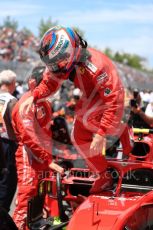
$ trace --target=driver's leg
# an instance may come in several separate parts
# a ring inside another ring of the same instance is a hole
[[[85,160],[86,160],[87,164],[91,171],[92,171],[96,174],[95,177],[95,181],[90,191],[92,193],[100,192],[103,189],[112,184],[112,180],[111,177],[107,171],[107,162],[105,158],[102,154],[103,153],[97,153],[96,155],[92,156],[90,153],[90,145],[92,141],[93,135],[93,133],[86,129],[80,121],[76,120],[74,126],[72,133],[72,140],[75,147]]]
[[[98,153],[95,155],[91,155],[90,152],[90,146],[92,141],[93,135],[93,133],[86,129],[82,123],[80,121],[76,120],[74,124],[74,125],[71,137],[72,137],[72,141],[79,154],[86,160],[88,166],[91,170],[95,172],[100,173],[106,170],[107,164],[107,162],[105,158],[102,154],[103,153]]]
[[[28,198],[29,200],[32,196],[36,195],[36,191],[38,182],[38,176],[36,171],[30,166],[28,157],[27,153],[22,146],[20,147],[19,147],[16,153],[17,175],[18,173],[18,187],[17,198],[17,202],[13,217],[14,221],[19,229],[21,230],[25,230],[26,228],[26,220],[27,214]]]

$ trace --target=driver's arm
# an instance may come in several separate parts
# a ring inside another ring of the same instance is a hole
[[[43,79],[39,85],[34,89],[32,93],[34,98],[34,101],[40,100],[50,96],[57,92],[63,82],[63,80],[59,78],[58,78],[51,73],[46,66],[46,69],[43,74]]]

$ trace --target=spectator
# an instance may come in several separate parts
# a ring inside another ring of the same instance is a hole
[[[152,117],[153,119],[153,97],[152,99],[151,97],[150,102],[147,106],[145,112],[146,115],[151,118]]]
[[[150,100],[150,103],[148,104],[146,109],[145,112],[140,109],[139,107],[135,108],[133,108],[133,112],[139,115],[148,125],[147,129],[148,128],[153,127],[153,100]]]
[[[136,114],[140,116],[148,125],[147,129],[148,128],[149,128],[153,127],[153,103],[149,103],[151,104],[148,104],[146,111],[147,112],[144,112],[140,109],[142,108],[136,107],[138,108],[133,108],[132,111]]]
[[[145,90],[143,94],[143,98],[142,99],[145,105],[145,108],[147,106],[150,101],[150,94],[148,90]]]
[[[14,94],[14,95],[17,99],[21,99],[20,98],[24,93],[23,82],[18,81],[17,83],[16,81],[16,88]]]
[[[146,107],[143,103],[141,98],[140,93],[136,88],[133,92],[133,99],[131,101],[131,112],[129,120],[129,124],[135,128],[148,128],[150,127],[148,123],[144,120],[142,116],[140,116],[140,111],[144,113],[145,114]],[[136,109],[137,107],[138,109],[138,110]]]
[[[3,162],[0,179],[0,205],[8,211],[9,211],[12,200],[14,196],[16,190],[17,180],[16,168],[15,157],[15,153],[17,148],[16,139],[11,123],[12,116],[11,118],[11,116],[12,110],[17,101],[16,100],[12,95],[15,89],[16,75],[13,71],[9,70],[5,70],[0,73],[0,139],[2,151],[0,154],[3,152]]]

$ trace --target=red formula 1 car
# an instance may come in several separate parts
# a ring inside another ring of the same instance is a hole
[[[65,176],[61,178],[59,174],[53,175],[48,179],[47,178],[41,181],[38,191],[38,195],[29,201],[28,224],[30,230],[39,229],[62,229],[65,225],[67,230],[146,230],[153,229],[153,167],[152,158],[153,152],[151,134],[152,130],[140,130],[133,130],[137,133],[135,139],[134,147],[128,159],[124,160],[112,159],[108,159],[108,171],[112,174],[113,184],[109,190],[103,190],[102,193],[89,195],[89,191],[95,179],[94,174],[88,170],[90,169],[78,168],[69,168],[67,171]],[[61,222],[59,225],[53,225],[53,217],[43,218],[43,211],[44,197],[48,196],[53,199],[57,200]]]

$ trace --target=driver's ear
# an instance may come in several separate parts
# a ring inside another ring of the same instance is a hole
[[[28,86],[31,91],[33,91],[37,85],[36,80],[34,79],[30,79],[28,82]]]

